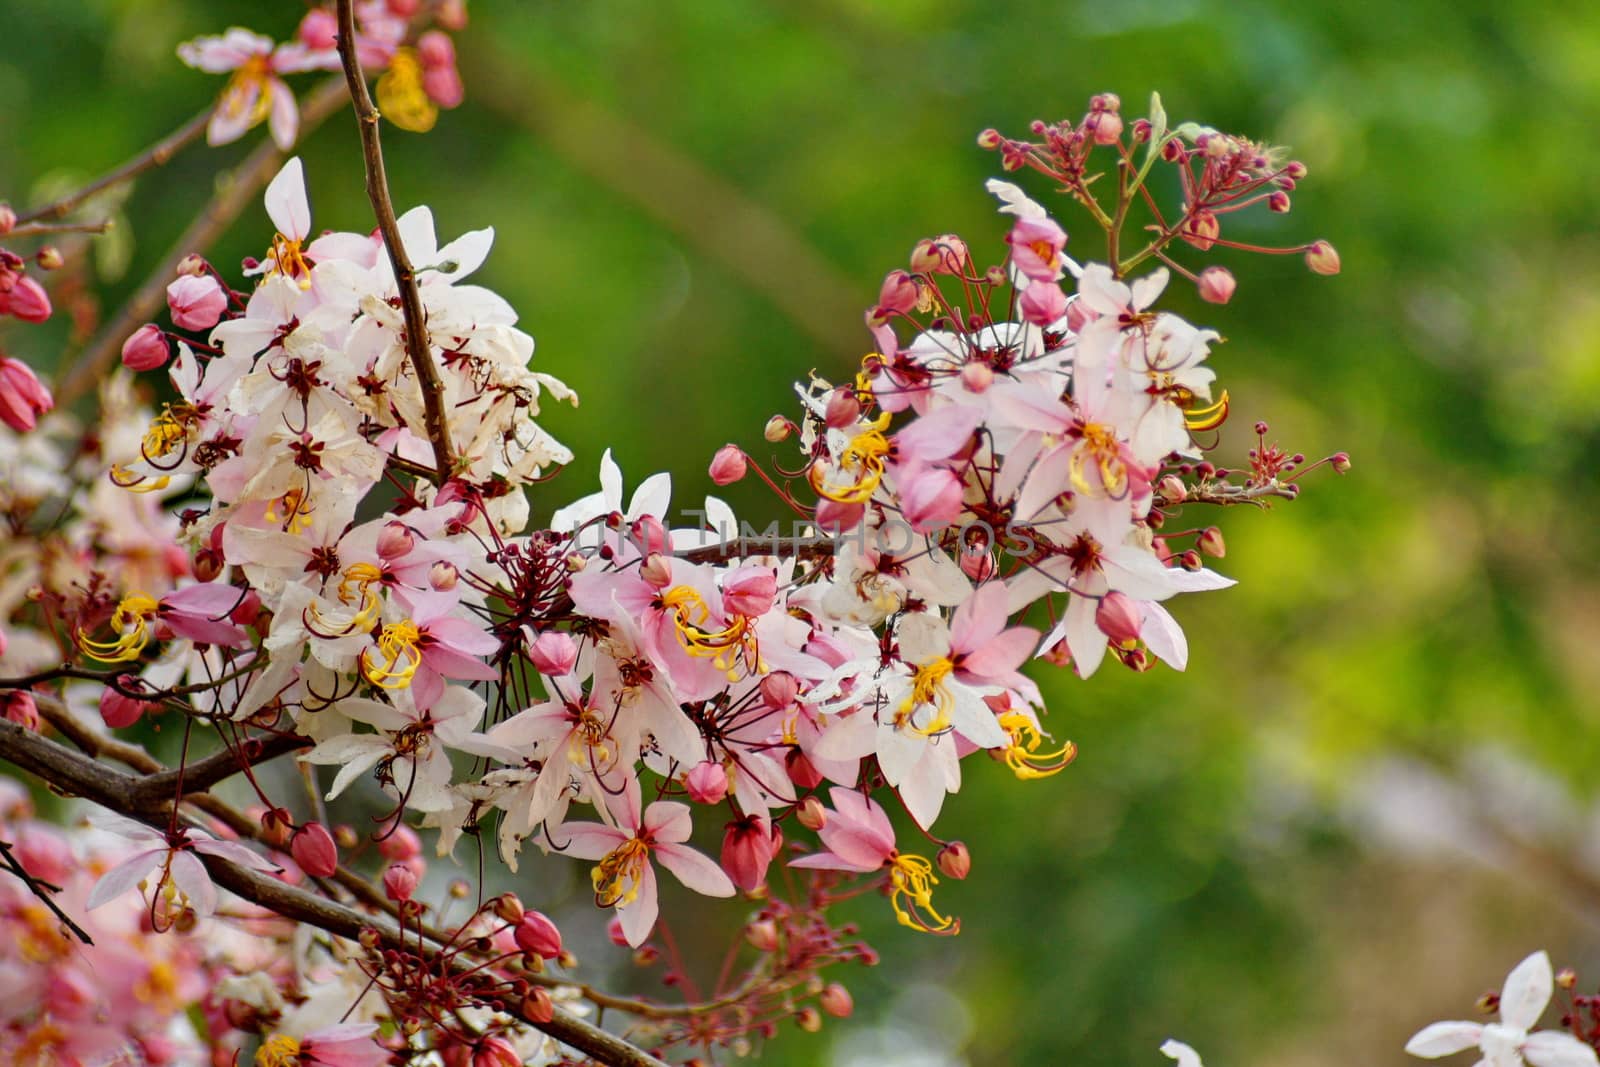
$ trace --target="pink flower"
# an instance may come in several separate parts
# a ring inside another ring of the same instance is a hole
[[[37,423],[37,417],[51,410],[54,404],[51,394],[39,381],[30,368],[20,361],[0,355],[0,420],[13,430],[20,433],[31,431]]]
[[[721,763],[709,759],[698,764],[687,773],[684,780],[685,787],[690,799],[697,803],[710,805],[719,804],[727,795],[729,784],[728,773]]]
[[[130,335],[120,350],[123,365],[136,372],[158,369],[166,364],[171,354],[171,349],[164,332],[154,324],[146,324]]]
[[[159,871],[156,890],[170,883],[185,896],[200,915],[209,917],[216,909],[217,891],[196,852],[214,856],[257,871],[276,872],[278,868],[237,842],[221,841],[198,829],[183,827],[169,834],[109,813],[100,812],[90,816],[91,825],[152,846],[129,857],[108,871],[97,881],[86,902],[86,910],[92,910],[122,896]]]
[[[539,673],[550,676],[560,676],[569,673],[576,664],[578,653],[577,644],[569,634],[558,631],[548,631],[541,634],[533,641],[528,650],[529,660]]]
[[[545,914],[535,910],[525,912],[515,928],[514,939],[517,946],[525,952],[549,960],[559,958],[563,949],[563,941],[558,928]]]
[[[234,72],[218,102],[207,129],[208,144],[219,145],[232,142],[265,119],[274,141],[285,152],[293,145],[298,131],[299,114],[293,94],[279,75],[315,69],[334,69],[339,57],[331,51],[313,50],[298,42],[277,46],[268,38],[236,26],[220,36],[202,37],[178,46],[178,55],[185,64],[208,73]]]
[[[917,533],[928,533],[954,524],[961,514],[963,503],[963,485],[961,479],[950,470],[940,467],[921,467],[902,474],[900,487],[902,514]]]
[[[451,39],[444,33],[435,30],[424,33],[418,40],[417,57],[422,69],[422,84],[424,91],[439,107],[450,109],[459,106],[464,98],[464,88],[457,67],[455,50]]]
[[[576,823],[565,826],[568,839],[563,851],[578,858],[600,861],[592,873],[597,907],[615,907],[627,943],[636,948],[646,940],[658,916],[657,881],[650,859],[652,854],[686,887],[708,896],[723,897],[733,896],[736,888],[719,866],[704,855],[684,845],[693,831],[689,808],[680,802],[653,801],[640,818],[640,795],[637,780],[629,778],[624,796],[613,801],[623,810],[614,812],[622,828],[593,823]]]
[[[1067,234],[1052,219],[1046,218],[1019,218],[1006,239],[1012,250],[1012,262],[1023,275],[1034,281],[1056,282],[1064,275],[1061,253],[1067,240]]]
[[[207,330],[216,325],[227,308],[228,300],[217,280],[209,274],[199,275],[183,275],[167,287],[167,300],[174,324],[184,329],[200,331]]]
[[[264,1042],[262,1050],[284,1053],[282,1060],[263,1060],[258,1052],[257,1062],[283,1062],[296,1063],[303,1067],[383,1067],[390,1062],[390,1052],[376,1041],[377,1025],[370,1023],[344,1023],[314,1031],[297,1040],[283,1035],[273,1035]]]
[[[747,462],[742,450],[735,445],[729,443],[715,453],[708,471],[715,485],[724,486],[737,482],[744,477],[747,471]]]
[[[1046,327],[1059,320],[1067,311],[1068,301],[1059,284],[1053,281],[1039,280],[1031,283],[1024,292],[1020,300],[1019,309],[1025,321],[1037,326]]]
[[[766,881],[767,871],[782,842],[781,832],[762,816],[750,815],[729,823],[726,828],[721,853],[721,865],[738,887],[746,892],[756,892]]]
[[[313,821],[306,824],[296,831],[290,842],[290,853],[301,869],[309,876],[323,878],[330,877],[336,872],[338,864],[337,846],[328,830],[318,822]]]

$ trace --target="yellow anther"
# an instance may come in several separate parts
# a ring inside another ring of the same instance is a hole
[[[271,73],[268,56],[257,55],[249,58],[236,70],[222,92],[218,107],[219,112],[227,118],[237,119],[248,111],[248,126],[254,126],[267,118],[271,107],[271,94],[266,90]]]
[[[409,619],[384,626],[376,641],[381,663],[374,662],[374,658],[369,658],[370,649],[363,649],[359,658],[361,673],[371,683],[384,689],[400,689],[408,687],[422,660],[420,645],[421,633],[416,624]]]
[[[187,438],[187,431],[183,421],[168,407],[152,421],[143,438],[142,451],[145,457],[152,460],[163,458],[172,453]]]
[[[1028,716],[1017,712],[1011,712],[999,717],[999,724],[1009,735],[1011,742],[1004,751],[1004,762],[1020,780],[1035,780],[1052,776],[1065,769],[1075,758],[1078,750],[1070,740],[1054,751],[1039,752],[1042,741],[1040,732]]]
[[[939,734],[950,727],[954,698],[945,683],[954,670],[953,661],[947,657],[941,657],[915,668],[911,692],[901,706],[896,724],[910,724],[914,732],[929,737]],[[933,717],[919,727],[914,719],[916,710],[924,705],[934,708]]]
[[[764,673],[766,668],[760,659],[754,632],[747,617],[735,614],[727,626],[720,629],[706,629],[711,613],[701,594],[691,586],[675,586],[661,594],[662,605],[671,615],[680,645],[693,657],[712,658],[714,666],[726,673],[730,681],[737,681],[751,673]]]
[[[820,496],[841,504],[863,504],[869,501],[881,482],[891,446],[885,432],[893,415],[885,412],[854,437],[838,457],[837,470],[849,480],[830,478],[826,465],[819,461],[813,464],[808,472],[808,481]]]
[[[949,935],[958,934],[960,927],[959,920],[941,915],[934,907],[932,901],[932,887],[938,883],[930,861],[920,855],[895,853],[889,861],[890,883],[890,901],[898,921],[903,925],[922,932]]]
[[[1121,446],[1111,426],[1097,423],[1085,423],[1079,430],[1081,440],[1072,455],[1069,466],[1070,479],[1075,489],[1084,495],[1120,497],[1125,491],[1128,483],[1128,470],[1121,453]],[[1096,486],[1087,479],[1087,469],[1092,462],[1098,474],[1100,485]]]
[[[435,125],[439,110],[424,89],[421,66],[414,48],[402,47],[394,55],[387,70],[377,83],[377,101],[382,114],[397,127],[414,132],[427,132]]]
[[[648,863],[649,846],[636,836],[628,840],[602,858],[591,874],[597,906],[604,908],[632,903],[639,895],[641,882]]]
[[[149,640],[149,623],[156,618],[159,605],[155,599],[143,594],[134,594],[124,598],[118,605],[111,618],[110,626],[119,636],[113,641],[94,641],[81,632],[77,637],[77,644],[84,653],[103,662],[113,663],[130,661],[138,658]]]
[[[311,288],[311,268],[303,253],[300,240],[287,237],[280,233],[275,235],[269,255],[273,265],[266,273],[266,278],[278,274],[294,279],[303,291]]]
[[[280,523],[280,527],[284,532],[296,535],[303,532],[313,524],[312,513],[314,509],[309,496],[300,487],[290,489],[281,496],[270,501],[263,517],[267,522]]]
[[[297,1039],[283,1034],[274,1034],[265,1041],[257,1051],[254,1059],[255,1067],[297,1067],[300,1063],[300,1044]]]
[[[1229,394],[1224,389],[1219,400],[1205,408],[1189,408],[1184,411],[1185,425],[1192,431],[1200,431],[1216,429],[1224,423],[1229,415]]]
[[[168,475],[152,479],[128,470],[120,465],[113,464],[107,474],[114,485],[133,492],[144,493],[161,491],[170,484],[171,479]]]

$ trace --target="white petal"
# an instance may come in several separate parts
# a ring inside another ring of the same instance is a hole
[[[192,851],[180,850],[174,854],[171,869],[173,881],[181,892],[188,897],[195,910],[202,916],[208,916],[214,913],[217,900],[217,891],[202,863]]]
[[[265,191],[264,200],[268,216],[281,234],[292,239],[303,239],[309,232],[311,221],[304,183],[303,166],[299,156],[289,160],[272,180]]]
[[[1415,1034],[1406,1044],[1405,1050],[1408,1054],[1423,1058],[1437,1058],[1477,1046],[1483,1033],[1483,1026],[1477,1023],[1462,1021],[1446,1021],[1432,1024]]]
[[[1168,1057],[1177,1061],[1178,1067],[1203,1067],[1199,1054],[1190,1046],[1174,1039],[1169,1039],[1160,1046],[1160,1051]]]
[[[136,854],[103,875],[95,885],[86,902],[86,910],[93,910],[131,890],[160,865],[167,849],[161,848]]]
[[[1544,949],[1527,956],[1508,976],[1501,992],[1500,1010],[1501,1020],[1505,1025],[1524,1031],[1531,1029],[1543,1012],[1553,993],[1553,972],[1550,960]]]
[[[1522,1053],[1527,1062],[1535,1067],[1596,1067],[1597,1059],[1594,1049],[1567,1033],[1555,1031],[1540,1031],[1529,1036],[1523,1048]]]

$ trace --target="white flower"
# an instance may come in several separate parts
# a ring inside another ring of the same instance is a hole
[[[1177,1061],[1177,1067],[1204,1067],[1199,1054],[1190,1046],[1184,1043],[1170,1038],[1160,1046],[1160,1051],[1169,1058]]]
[[[1527,1032],[1543,1013],[1553,993],[1553,975],[1549,957],[1542,949],[1523,960],[1508,976],[1500,996],[1500,1022],[1483,1024],[1465,1021],[1445,1021],[1432,1024],[1415,1034],[1404,1048],[1407,1054],[1431,1059],[1477,1047],[1484,1055],[1479,1067],[1519,1067],[1523,1062],[1538,1067],[1594,1067],[1598,1063],[1594,1050],[1567,1033],[1556,1031]]]

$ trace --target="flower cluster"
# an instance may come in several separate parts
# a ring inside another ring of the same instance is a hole
[[[598,490],[534,522],[526,490],[571,457],[538,423],[542,400],[577,401],[565,383],[528,367],[535,347],[506,300],[469,280],[493,246],[487,228],[441,244],[426,207],[390,219],[403,252],[377,234],[314,230],[301,162],[292,159],[267,187],[264,206],[276,232],[240,282],[195,256],[166,289],[172,329],[151,323],[126,339],[122,372],[104,388],[107,429],[76,448],[77,464],[105,471],[87,491],[56,477],[19,478],[5,507],[14,529],[39,541],[5,565],[0,664],[19,697],[93,705],[111,730],[161,710],[181,713],[186,743],[207,726],[245,769],[269,740],[299,747],[309,778],[331,766],[325,801],[370,778],[392,808],[378,837],[385,904],[419,948],[328,937],[273,974],[235,968],[217,987],[228,1026],[261,1039],[258,1066],[365,1061],[380,1023],[389,1047],[479,1063],[522,1062],[543,1039],[523,1024],[551,1020],[550,978],[528,960],[561,958],[559,933],[513,898],[488,902],[427,954],[416,828],[436,831],[439,856],[485,829],[512,870],[527,847],[581,861],[619,939],[653,961],[660,871],[705,896],[764,900],[744,935],[758,959],[699,1010],[651,1014],[661,1045],[739,1044],[787,1013],[808,1030],[850,1011],[850,994],[819,971],[876,955],[823,914],[864,887],[881,889],[900,924],[937,935],[961,929],[933,898],[940,878],[967,878],[973,856],[932,829],[979,752],[1027,783],[1062,772],[1077,749],[1049,737],[1040,690],[1021,670],[1036,656],[1089,676],[1110,657],[1133,669],[1187,665],[1187,643],[1167,601],[1232,584],[1204,564],[1225,552],[1216,526],[1177,527],[1185,509],[1294,497],[1306,460],[1261,440],[1243,471],[1221,470],[1204,457],[1231,406],[1207,361],[1219,335],[1154,307],[1170,276],[1164,238],[1125,260],[1109,227],[1107,263],[1075,263],[1064,227],[1014,184],[990,182],[1010,225],[1000,263],[988,266],[955,234],[920,241],[865,315],[874,350],[849,382],[800,384],[798,419],[774,415],[765,438],[800,446],[798,466],[772,473],[737,445],[719,450],[709,472],[722,485],[756,472],[800,518],[793,532],[749,530],[720,499],[674,513],[670,477],[656,473],[629,492],[607,453]],[[126,904],[143,884],[153,928],[192,925],[218,910],[207,863],[303,882],[340,876],[356,838],[295,817],[252,774],[262,855],[173,817],[165,830],[123,827],[143,845],[88,892],[87,905]],[[242,30],[184,47],[191,65],[236,72],[210,128],[217,142],[266,117],[281,142],[294,108],[277,74],[336,63],[325,12],[311,12],[294,43],[277,47]],[[1147,161],[1206,159],[1172,235],[1193,241],[1196,212],[1299,173],[1216,133],[1170,132],[1160,117],[1134,132]],[[1130,155],[1112,97],[1097,97],[1082,123],[1051,127],[1045,148],[999,140],[1008,168],[1029,161],[1088,197],[1087,157],[1095,145]],[[364,3],[360,49],[404,84],[408,64],[438,104],[442,46],[401,45],[411,11]],[[155,412],[133,402],[125,374],[165,372],[171,398]],[[4,453],[16,471],[72,434],[49,429]],[[35,523],[49,497],[70,497],[65,523]],[[774,863],[793,868],[789,899],[767,886]],[[696,826],[722,831],[715,858],[694,843]],[[38,709],[7,716],[37,729]]]

